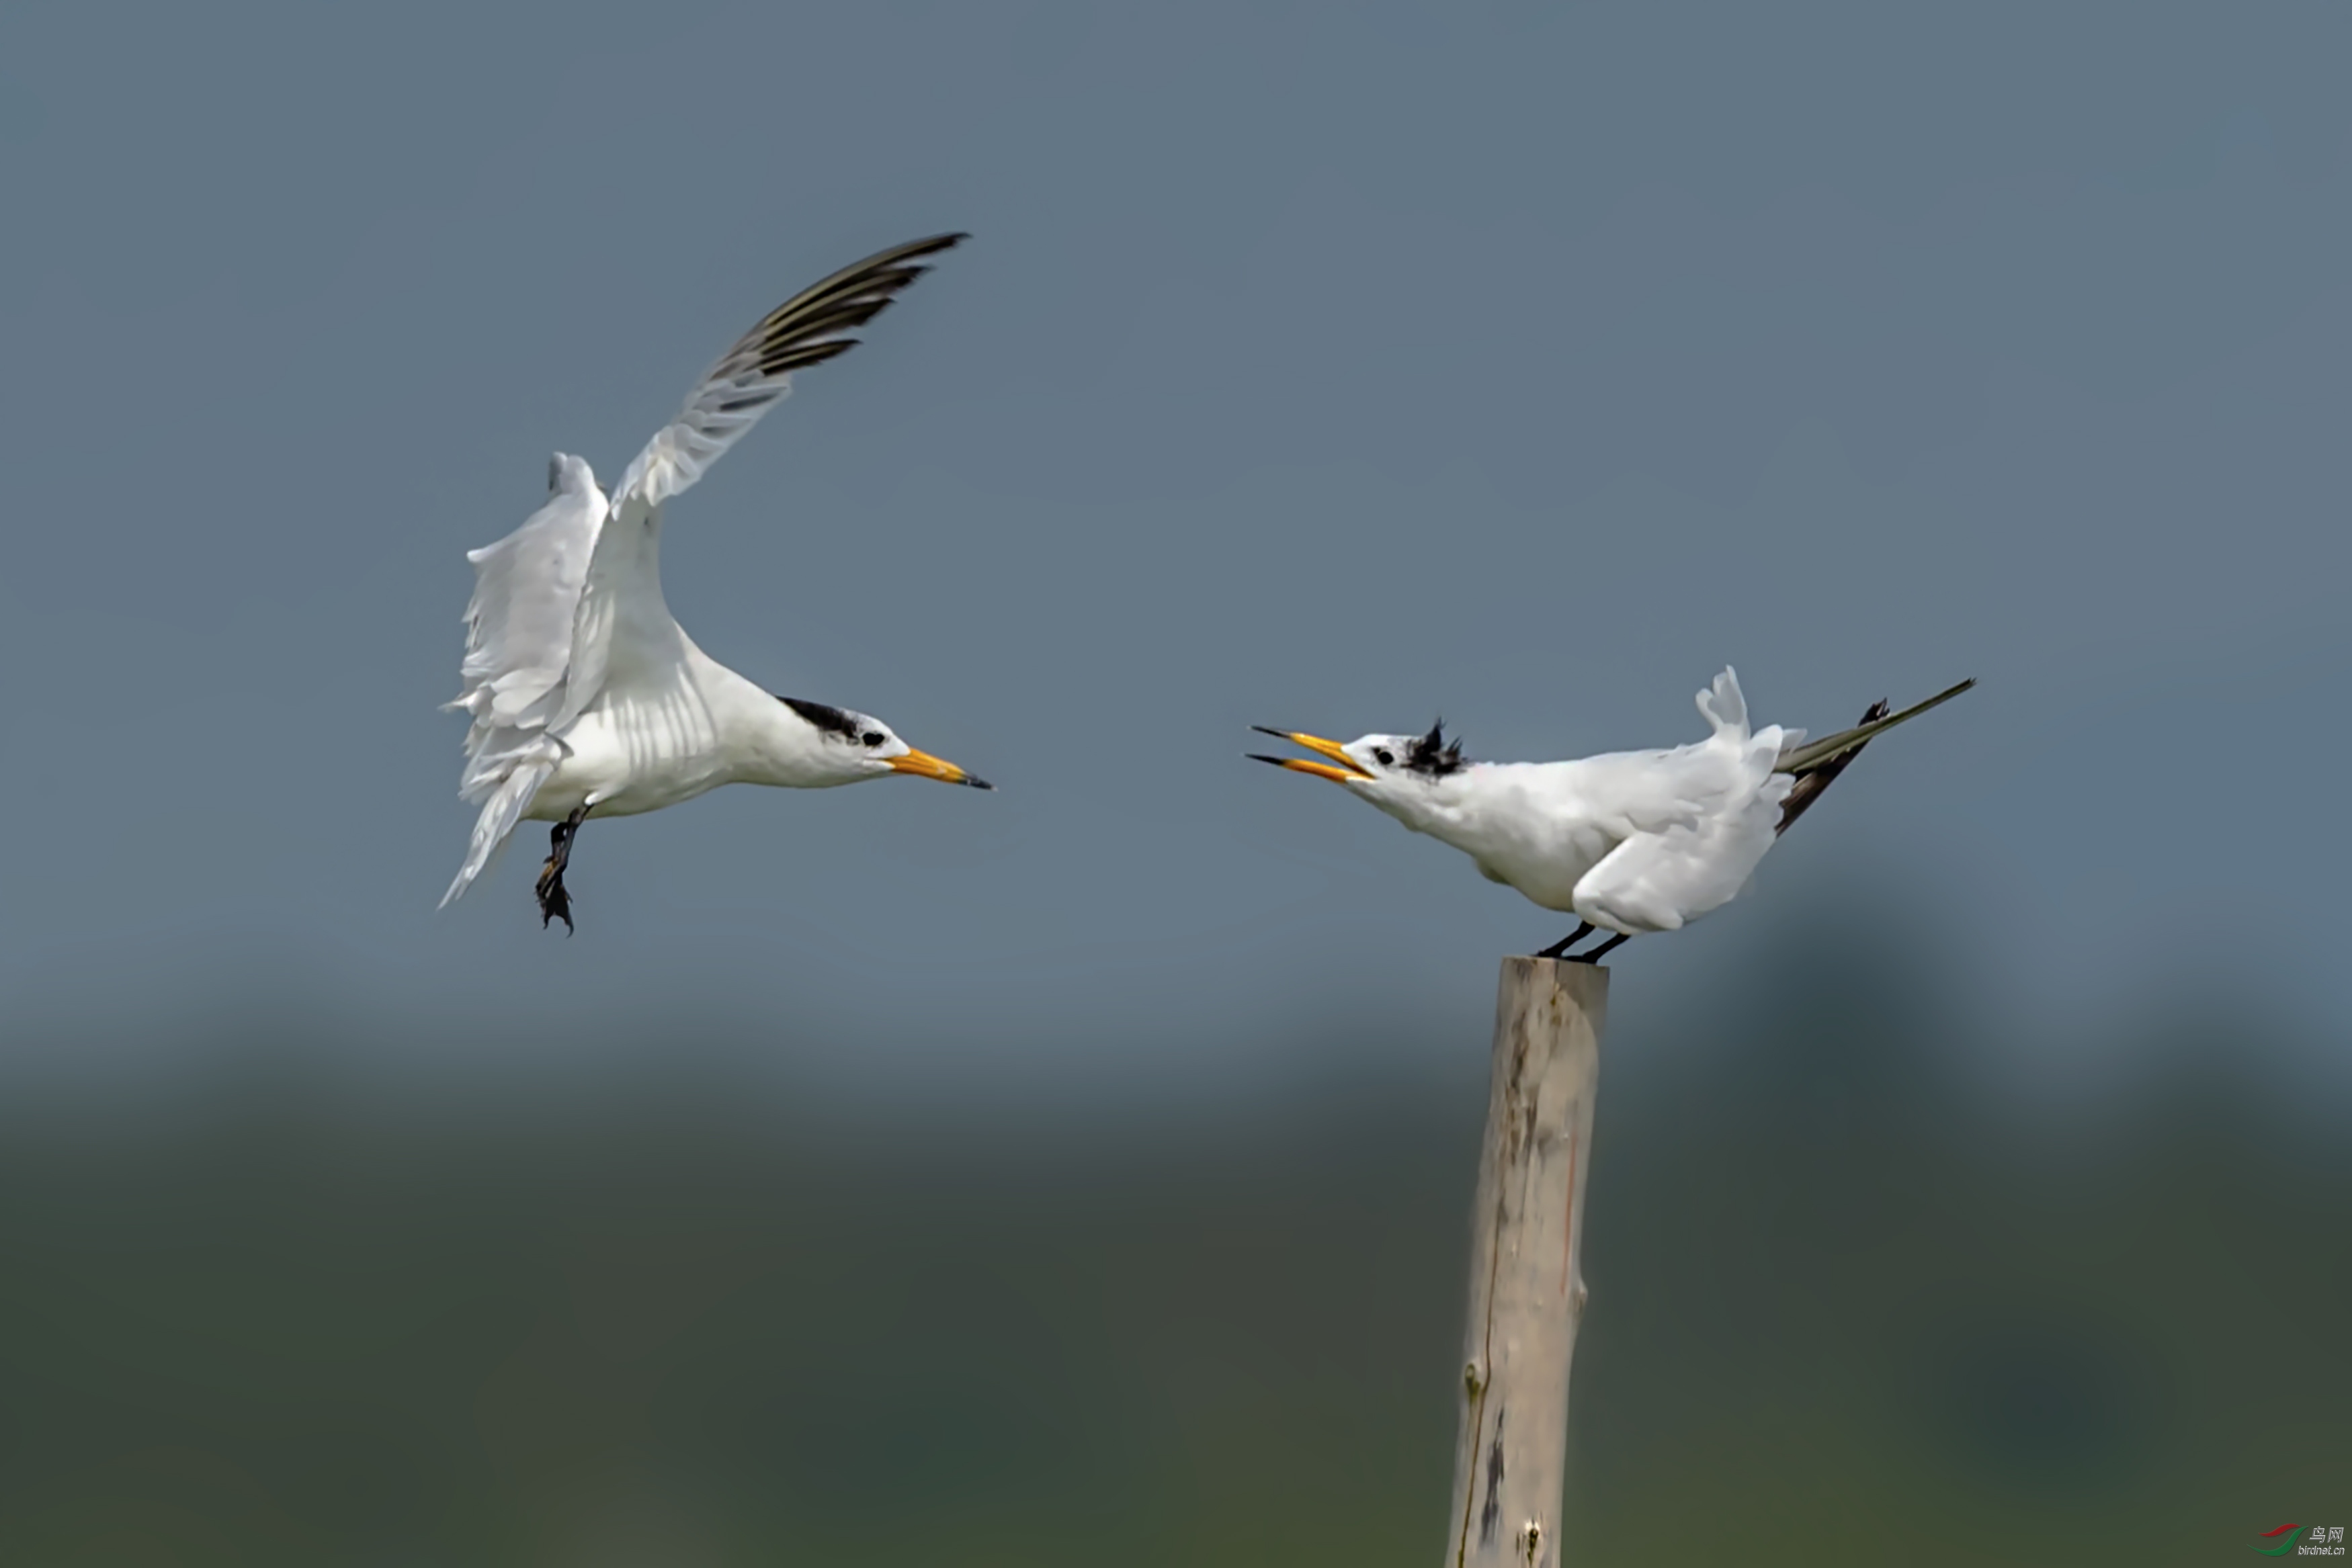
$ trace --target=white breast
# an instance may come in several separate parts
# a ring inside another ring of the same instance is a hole
[[[733,773],[722,729],[695,671],[689,666],[657,689],[634,685],[608,688],[561,737],[569,754],[533,800],[530,815],[535,820],[558,821],[583,805],[593,805],[600,817],[635,814],[681,803],[731,779]]]

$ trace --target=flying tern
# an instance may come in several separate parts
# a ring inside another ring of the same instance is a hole
[[[852,335],[929,268],[918,263],[968,237],[951,233],[893,246],[831,276],[773,309],[709,369],[676,417],[635,457],[608,497],[583,459],[558,452],[550,462],[549,501],[509,536],[467,555],[478,575],[467,613],[461,695],[447,706],[470,715],[460,796],[481,806],[463,864],[441,902],[446,907],[478,877],[521,819],[555,823],[536,891],[543,926],[559,917],[572,928],[564,873],[583,820],[659,810],[730,782],[819,789],[904,773],[984,789],[992,787],[956,766],[908,746],[884,722],[855,710],[772,694],[705,655],[668,612],[659,582],[658,547],[665,503],[688,487],[789,389],[791,372],[824,362],[856,346]]]
[[[1423,736],[1368,735],[1346,745],[1301,732],[1252,727],[1318,754],[1323,761],[1250,754],[1257,760],[1333,781],[1405,824],[1465,852],[1489,880],[1509,885],[1542,908],[1578,915],[1579,928],[1537,956],[1592,963],[1634,934],[1675,930],[1735,898],[1773,843],[1874,737],[1970,689],[1972,678],[1891,716],[1885,702],[1874,704],[1856,727],[1807,744],[1802,731],[1773,726],[1752,731],[1735,671],[1727,667],[1696,699],[1713,734],[1684,747],[1542,763],[1482,763],[1468,760],[1438,724]],[[1603,928],[1614,935],[1584,953],[1570,955],[1573,945]]]

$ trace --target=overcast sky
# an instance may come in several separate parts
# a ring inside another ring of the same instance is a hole
[[[2352,411],[2352,15],[2339,5],[1891,7],[857,5],[346,8],[11,5],[0,22],[0,431],[13,549],[1,581],[0,1020],[181,1011],[260,985],[320,1005],[506,1027],[518,1051],[559,1051],[571,1024],[686,993],[763,1019],[821,1018],[843,1050],[982,1069],[1244,1074],[1272,1018],[1425,1007],[1480,1036],[1494,955],[1550,942],[1565,926],[1334,789],[1242,761],[1252,721],[1346,736],[1448,719],[1485,758],[1550,757],[1695,737],[1691,693],[1732,661],[1760,718],[1824,729],[1976,674],[1980,691],[1876,748],[1769,862],[1755,894],[1696,930],[1620,954],[1620,1006],[1708,982],[1783,909],[1900,904],[1963,948],[1989,994],[2045,1017],[2195,972],[2341,1022],[2347,844],[2347,428]],[[872,249],[950,227],[975,236],[673,507],[664,564],[670,605],[708,652],[777,691],[860,707],[1001,785],[993,796],[903,780],[814,795],[738,789],[582,834],[575,939],[541,933],[528,890],[541,828],[457,908],[436,913],[473,814],[455,799],[464,559],[537,506],[553,448],[616,474],[713,355],[782,297]]]

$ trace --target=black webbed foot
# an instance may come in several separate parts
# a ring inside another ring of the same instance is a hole
[[[551,852],[534,887],[544,930],[556,917],[565,920],[568,936],[576,931],[572,916],[570,900],[563,878],[578,828],[590,809],[584,806],[574,810],[564,821],[555,824],[551,833]]]
[[[551,857],[539,877],[535,891],[544,929],[556,918],[564,919],[568,936],[576,930],[571,914],[569,897],[561,871]]]

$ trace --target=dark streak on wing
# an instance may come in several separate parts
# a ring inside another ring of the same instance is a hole
[[[776,698],[821,732],[835,734],[854,740],[861,730],[857,719],[844,710],[822,703],[780,695]]]
[[[1813,770],[1843,755],[1853,751],[1877,734],[1912,719],[1972,689],[1976,683],[1972,677],[1892,716],[1876,717],[1854,727],[1784,749],[1776,763],[1776,771],[1801,775]]]
[[[1783,812],[1776,832],[1783,832],[1814,801],[1876,735],[1927,712],[1973,688],[1976,683],[1972,677],[1890,716],[1888,705],[1884,699],[1871,706],[1857,727],[1784,750],[1777,761],[1776,771],[1796,774],[1796,783],[1783,803]]]
[[[910,264],[916,258],[947,251],[969,236],[956,232],[919,240],[881,251],[829,277],[775,308],[736,345],[721,362],[722,372],[775,376],[824,362],[855,347],[859,340],[845,335],[869,321],[892,303],[895,296],[930,268]]]
[[[1775,834],[1783,833],[1816,800],[1868,744],[1866,740],[1800,775],[1784,800],[1782,812]],[[1890,706],[1884,698],[1871,705],[1860,719],[1860,726],[1868,726],[1886,716]]]

